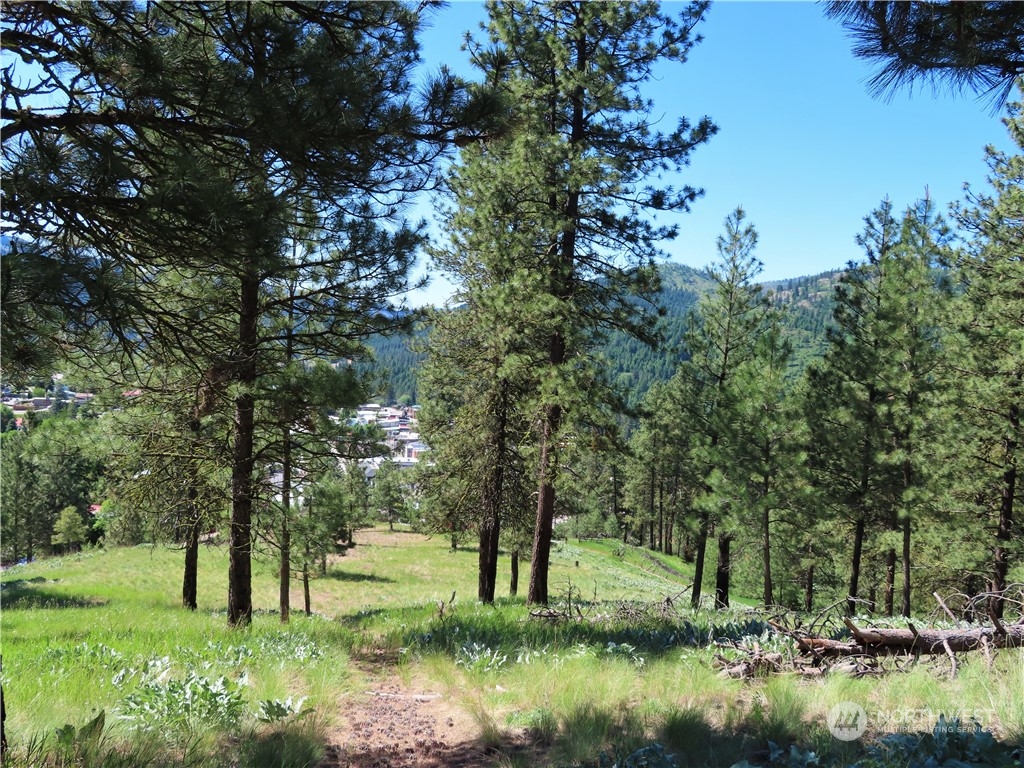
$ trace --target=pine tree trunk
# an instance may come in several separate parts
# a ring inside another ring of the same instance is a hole
[[[847,613],[852,616],[857,613],[856,601],[858,597],[858,590],[862,556],[865,528],[865,521],[863,517],[859,517],[856,521],[855,526],[851,570],[850,585],[848,594]]]
[[[554,475],[556,470],[555,454],[556,450],[555,442],[561,425],[562,407],[555,403],[547,406],[545,410],[538,471],[539,479],[538,498],[527,603],[547,605],[548,601],[548,575],[555,500]],[[561,333],[555,333],[550,337],[549,362],[552,367],[561,366],[565,360],[565,339]]]
[[[687,563],[694,563],[696,559],[696,555],[695,546],[689,534],[684,531],[680,543],[680,556],[683,561]]]
[[[673,541],[674,533],[674,511],[664,512],[664,481],[659,481],[659,486],[658,490],[659,496],[659,509],[661,513],[665,518],[665,545],[662,551],[667,555],[672,555],[674,551]]]
[[[479,554],[478,599],[484,604],[493,604],[495,598],[497,565],[499,549],[499,521],[488,512],[480,527]]]
[[[0,764],[2,764],[8,749],[8,745],[6,735],[6,712],[4,695],[3,694],[2,683],[0,683]],[[0,660],[0,671],[2,671],[2,660]]]
[[[911,614],[911,522],[908,515],[902,522],[903,534],[902,546],[903,546],[902,558],[903,572],[902,598],[901,611],[902,615],[909,618]]]
[[[731,569],[731,548],[732,534],[724,533],[718,536],[718,557],[716,569],[715,605],[717,609],[729,608],[730,573]]]
[[[706,515],[702,514],[700,520],[700,525],[697,542],[695,550],[695,572],[691,595],[691,603],[694,608],[699,608],[701,597],[702,584],[705,561],[707,540],[709,533],[709,523]]]
[[[202,520],[195,516],[187,528],[182,589],[182,604],[184,608],[194,611],[197,609],[197,594],[199,535]],[[190,505],[194,511],[194,506]]]
[[[306,617],[311,616],[310,576],[309,572],[311,553],[308,542],[304,546],[303,556],[302,575],[304,606],[304,610]]]
[[[309,572],[309,563],[304,561],[302,577],[304,602],[304,610],[306,617],[311,616],[311,600],[309,584],[310,583]]]
[[[517,596],[518,591],[519,569],[520,552],[519,552],[518,548],[512,551],[511,556],[511,564],[510,569],[511,573],[510,580],[509,594],[513,597]]]
[[[281,623],[288,623],[290,616],[290,577],[291,573],[290,554],[290,547],[291,535],[289,523],[291,494],[291,445],[289,429],[285,426],[283,440],[282,475],[282,508],[280,553],[279,594],[279,610]]]
[[[506,448],[507,410],[508,405],[503,391],[497,394],[497,401],[493,403],[491,416],[493,420],[488,449],[491,456],[482,490],[482,518],[479,534],[479,553],[478,598],[482,603],[493,604],[495,597],[500,534],[500,514],[504,488],[504,472]]]
[[[555,497],[555,491],[552,480],[544,478],[542,473],[542,479],[539,487],[536,519],[527,600],[527,604],[539,604],[546,605],[548,601],[548,572],[553,522],[553,512]],[[553,448],[549,435],[552,431],[552,426],[557,420],[560,410],[559,406],[549,406],[545,421],[545,436],[542,443],[540,458],[540,472],[545,473],[552,471],[552,456]]]
[[[996,532],[996,543],[993,554],[993,567],[992,590],[997,596],[992,600],[991,611],[997,618],[1002,619],[1004,612],[1004,602],[1003,593],[1006,588],[1009,569],[1009,545],[1013,538],[1013,520],[1014,502],[1016,495],[1016,440],[1011,436],[1018,434],[1020,429],[1020,415],[1019,406],[1013,404],[1009,413],[1009,436],[1004,441],[1005,466],[1002,478],[999,515]]]
[[[850,586],[847,613],[852,616],[856,614],[859,582],[867,513],[867,502],[871,484],[871,468],[874,458],[874,451],[870,435],[870,430],[873,424],[878,396],[874,385],[869,385],[867,395],[869,424],[865,426],[865,432],[860,447],[860,472],[858,502],[860,514],[856,521],[852,561]]]
[[[188,503],[187,509],[190,517],[189,525],[186,536],[182,586],[182,604],[184,608],[195,611],[197,607],[198,563],[199,539],[202,521],[198,505],[198,491],[195,478],[191,477],[188,480],[188,489],[187,493]],[[197,443],[200,436],[201,426],[198,404],[189,423],[189,429],[193,441]]]
[[[812,562],[806,570],[805,581],[804,608],[805,613],[811,613],[813,608],[814,586],[814,575],[815,567]]]
[[[890,617],[894,615],[894,594],[896,563],[896,552],[894,548],[890,548],[886,553],[885,576],[885,581],[883,594],[884,602],[884,615]]]
[[[651,522],[650,547],[653,551],[656,547],[654,534],[653,521],[655,519],[656,475],[653,462],[650,467],[648,490],[648,517]],[[640,544],[643,545],[642,539]]]
[[[235,627],[245,627],[252,619],[251,528],[254,488],[254,464],[255,402],[252,390],[256,380],[256,362],[258,331],[258,304],[259,282],[257,277],[247,272],[241,280],[239,320],[239,348],[236,360],[237,365],[236,380],[240,390],[235,398],[234,439],[232,462],[232,505],[229,541],[228,625]]]
[[[910,617],[911,602],[911,510],[909,505],[904,501],[903,518],[900,522],[902,531],[902,575],[901,616]],[[911,441],[912,429],[908,426],[899,437],[907,456],[902,463],[902,477],[904,494],[908,498],[915,482],[912,459],[914,446]],[[908,408],[912,415],[915,411],[918,399],[915,393],[909,393],[908,398]]]
[[[770,517],[770,510],[766,507],[762,512],[762,555],[763,577],[763,599],[766,607],[773,606],[773,587],[771,569]]]

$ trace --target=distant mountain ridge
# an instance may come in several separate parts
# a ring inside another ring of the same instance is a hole
[[[685,354],[682,342],[687,316],[703,295],[714,289],[714,281],[706,270],[671,262],[660,263],[662,287],[657,300],[667,311],[661,322],[664,343],[655,350],[623,334],[614,334],[601,350],[610,362],[612,380],[630,393],[629,402],[636,404],[655,382],[670,379]],[[786,310],[786,328],[795,348],[790,373],[795,378],[809,362],[823,353],[825,345],[825,330],[831,320],[834,288],[843,270],[834,270],[811,275],[761,283]],[[369,342],[384,383],[378,397],[385,403],[416,403],[418,398],[417,375],[424,353],[412,351],[409,337],[372,337]],[[428,329],[420,327],[414,335],[422,343]]]

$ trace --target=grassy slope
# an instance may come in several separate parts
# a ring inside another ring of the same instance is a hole
[[[368,667],[353,661],[369,654],[396,662],[391,673],[426,675],[479,722],[481,739],[498,743],[509,728],[528,726],[548,742],[552,764],[580,764],[611,742],[629,745],[659,738],[682,755],[685,765],[720,765],[753,754],[767,742],[796,740],[820,748],[833,748],[823,718],[833,704],[852,698],[872,712],[910,708],[935,712],[977,710],[985,726],[1018,739],[1024,732],[1024,659],[1018,651],[1000,654],[993,674],[979,657],[965,661],[957,681],[946,680],[944,658],[877,681],[834,676],[813,682],[784,677],[749,684],[721,678],[712,670],[708,637],[757,635],[764,625],[741,610],[726,614],[682,612],[660,617],[656,610],[641,610],[635,601],[660,602],[687,586],[689,573],[678,559],[665,561],[684,575],[674,576],[646,555],[610,542],[570,542],[555,549],[550,577],[555,607],[589,620],[559,623],[530,618],[520,599],[501,599],[495,609],[475,604],[475,551],[450,552],[444,539],[374,530],[313,585],[313,607],[320,617],[298,616],[284,629],[275,616],[277,587],[274,563],[262,560],[254,566],[255,625],[245,633],[225,629],[226,551],[210,547],[200,553],[199,610],[193,614],[179,609],[181,553],[160,548],[99,551],[8,569],[2,577],[0,632],[9,739],[17,744],[69,722],[82,724],[101,709],[114,714],[134,691],[132,679],[115,685],[115,676],[167,656],[170,676],[180,678],[187,672],[247,681],[241,688],[249,711],[262,699],[309,696],[321,724],[330,723],[339,699],[366,689]],[[440,612],[437,601],[448,601],[454,589],[457,602]],[[114,736],[125,733],[125,723],[112,719]],[[302,606],[298,579],[291,604]],[[507,577],[507,560],[502,560],[499,583]]]

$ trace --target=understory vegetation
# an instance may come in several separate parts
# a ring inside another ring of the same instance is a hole
[[[312,589],[319,612],[281,625],[275,612],[276,578],[272,561],[257,559],[254,572],[255,620],[244,632],[224,626],[224,549],[205,547],[200,557],[199,606],[195,613],[180,609],[170,588],[180,573],[181,552],[161,547],[97,549],[7,569],[2,582],[3,679],[11,766],[320,766],[343,703],[364,699],[382,674],[419,683],[468,714],[477,728],[475,739],[492,765],[608,766],[831,765],[1020,765],[1015,748],[1024,738],[1024,656],[1017,650],[1000,651],[989,666],[980,654],[965,654],[954,680],[944,656],[881,662],[884,673],[861,678],[836,672],[809,680],[790,673],[740,681],[721,674],[715,663],[753,645],[789,653],[787,638],[771,633],[766,612],[753,606],[693,610],[680,595],[689,575],[660,569],[639,549],[607,541],[557,543],[552,558],[552,601],[545,610],[529,609],[520,598],[499,598],[492,607],[472,600],[474,552],[407,531],[373,530],[344,557],[334,558]],[[827,714],[841,702],[856,702],[870,714],[866,735],[845,743],[830,736]]]

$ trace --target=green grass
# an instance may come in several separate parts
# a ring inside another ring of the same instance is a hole
[[[9,569],[2,574],[0,629],[8,737],[13,746],[11,765],[269,766],[316,766],[323,757],[325,735],[338,714],[338,702],[367,690],[375,674],[427,680],[471,716],[479,746],[496,750],[494,765],[593,765],[602,750],[623,754],[653,741],[663,742],[680,766],[714,766],[767,759],[767,742],[813,748],[821,754],[847,755],[857,748],[833,741],[824,726],[827,712],[838,702],[855,701],[874,715],[916,709],[914,730],[930,730],[929,714],[973,715],[1009,743],[1024,739],[1024,653],[1001,651],[991,671],[980,656],[964,657],[957,680],[949,680],[942,655],[880,678],[855,679],[841,675],[805,680],[790,675],[744,682],[719,676],[712,657],[732,651],[712,645],[754,637],[768,643],[763,618],[741,606],[727,612],[691,611],[684,601],[664,602],[690,582],[686,565],[673,557],[663,561],[679,574],[657,565],[651,555],[607,541],[562,544],[552,553],[552,608],[573,616],[569,621],[532,618],[521,598],[500,598],[494,607],[476,603],[476,552],[450,551],[447,540],[378,530],[357,535],[357,546],[312,583],[314,617],[301,615],[301,581],[293,582],[291,623],[283,627],[277,618],[277,570],[270,559],[254,563],[254,622],[245,632],[226,628],[226,551],[204,547],[200,556],[198,611],[180,608],[181,552],[155,547],[94,551]],[[302,699],[307,715],[264,724],[255,717],[261,701]],[[514,735],[525,733],[541,758],[501,752]],[[106,715],[101,740],[93,744],[79,732],[101,712]],[[875,718],[872,736],[894,728]],[[209,707],[182,704],[177,692]]]

